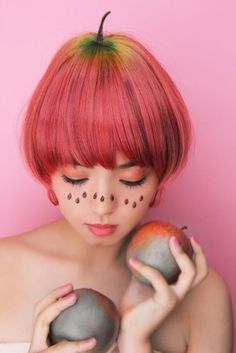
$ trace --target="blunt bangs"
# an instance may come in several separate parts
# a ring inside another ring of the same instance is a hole
[[[191,140],[191,125],[187,109],[179,92],[172,80],[151,53],[133,38],[124,34],[112,34],[105,36],[103,47],[95,42],[96,33],[89,33],[71,39],[63,45],[55,55],[32,97],[26,113],[22,131],[22,146],[25,159],[31,171],[38,180],[47,186],[51,184],[51,176],[59,167],[69,164],[80,164],[89,167],[99,164],[106,168],[113,169],[116,165],[116,152],[120,151],[130,160],[141,166],[151,166],[155,168],[160,184],[165,182],[172,176],[182,169],[186,163]]]

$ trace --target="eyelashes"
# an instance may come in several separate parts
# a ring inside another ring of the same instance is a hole
[[[136,181],[129,181],[121,179],[120,180],[121,183],[130,188],[134,188],[135,187],[140,186],[145,183],[145,182],[147,178],[146,176],[141,179]],[[66,177],[68,176],[62,175],[63,180],[67,183],[69,183],[73,185],[73,186],[80,185],[84,184],[88,179],[89,178],[77,179],[73,179]]]
[[[62,175],[62,177],[64,181],[73,185],[81,185],[85,183],[88,179],[89,178],[79,179],[73,179],[66,177],[68,176]]]
[[[141,179],[137,181],[133,181],[133,182],[125,180],[120,179],[120,180],[124,185],[129,187],[131,188],[135,187],[140,186],[145,183],[146,179],[146,176]]]

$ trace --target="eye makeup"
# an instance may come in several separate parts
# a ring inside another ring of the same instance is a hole
[[[67,183],[69,183],[73,185],[81,185],[85,183],[88,179],[89,178],[77,179],[72,179],[64,175],[62,175],[62,179]]]
[[[147,178],[146,176],[141,179],[136,181],[129,181],[120,179],[121,182],[128,187],[132,188],[135,187],[140,186],[145,183],[145,182]]]
[[[134,181],[132,181],[120,179],[119,180],[121,183],[130,188],[131,188],[143,185],[145,182],[147,178],[147,176],[144,176],[142,179]],[[79,186],[85,183],[88,179],[89,178],[77,179],[72,179],[64,175],[62,175],[62,179],[67,183],[77,186],[77,185]]]

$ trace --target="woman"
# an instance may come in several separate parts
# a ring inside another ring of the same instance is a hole
[[[166,353],[185,352],[191,353],[200,352],[229,353],[232,349],[232,313],[229,291],[225,282],[214,270],[209,268],[201,245],[191,237],[195,260],[191,261],[183,252],[175,238],[170,240],[170,248],[181,270],[181,274],[175,284],[169,286],[157,270],[131,259],[129,263],[152,283],[153,288],[149,288],[133,279],[125,261],[127,245],[149,208],[157,205],[166,182],[179,173],[186,164],[191,142],[191,125],[187,109],[177,88],[167,73],[149,51],[135,39],[123,34],[103,35],[103,23],[109,12],[103,16],[98,33],[85,33],[68,41],[59,49],[41,80],[32,97],[25,118],[22,132],[22,145],[25,159],[34,176],[47,188],[50,201],[61,210],[62,216],[60,220],[19,235],[2,239],[0,243],[1,260],[0,273],[2,280],[0,298],[0,352],[31,353],[63,353],[86,352],[96,345],[96,341],[65,342],[49,347],[47,341],[50,323],[66,308],[75,302],[74,288],[91,287],[111,298],[121,314],[121,328],[117,343],[110,351],[126,353],[149,353],[155,350]]]

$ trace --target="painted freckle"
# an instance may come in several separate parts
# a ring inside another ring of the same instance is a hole
[[[86,198],[87,197],[87,193],[85,191],[82,195],[83,198]]]
[[[100,199],[101,202],[104,202],[105,199],[103,195]]]
[[[125,199],[124,203],[127,205],[129,202],[129,200],[127,199]]]
[[[70,192],[67,196],[67,198],[69,201],[72,197],[72,194]]]
[[[80,202],[79,196],[78,198],[76,198],[75,202],[78,203]]]
[[[139,201],[143,201],[143,195],[141,195],[139,199]]]
[[[97,198],[97,194],[96,192],[93,196],[93,199],[96,199]]]
[[[133,202],[132,207],[135,208],[136,208],[136,204],[137,206],[136,202]]]

